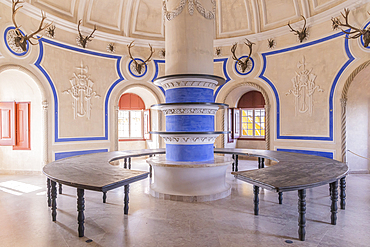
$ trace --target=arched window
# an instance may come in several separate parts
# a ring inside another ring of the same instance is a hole
[[[118,124],[118,138],[121,140],[144,139],[148,139],[146,134],[149,134],[149,110],[145,110],[145,105],[142,99],[138,95],[131,93],[127,93],[122,95],[119,101]]]
[[[260,92],[256,91],[251,91],[244,94],[240,99],[237,106],[241,111],[240,130],[241,128],[240,138],[258,138],[265,139],[265,111],[264,107],[265,103],[263,96]]]

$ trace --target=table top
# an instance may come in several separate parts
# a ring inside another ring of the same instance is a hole
[[[261,169],[233,172],[232,173],[236,178],[254,185],[277,192],[291,191],[310,188],[330,183],[335,181],[345,176],[348,172],[348,166],[344,163],[331,159],[318,156],[303,154],[287,152],[264,150],[240,149],[232,149],[234,154],[255,157],[260,157],[270,159],[278,162],[277,164]],[[231,149],[215,149],[215,153],[230,153]]]
[[[297,190],[318,186],[333,182],[338,179],[344,176],[348,173],[348,166],[344,163],[327,158],[310,155],[278,151],[228,148],[216,148],[214,153],[227,154],[233,154],[270,159],[279,162],[272,166],[260,169],[236,172],[232,173],[236,178],[261,187],[278,192]],[[114,161],[125,158],[156,154],[165,154],[165,149],[144,149],[142,150],[119,151],[91,154],[71,157],[55,161],[48,164],[43,168],[43,173],[52,180],[70,186],[79,188],[105,192],[112,189],[146,178],[149,174],[148,172],[125,169],[114,165]]]
[[[105,192],[112,189],[137,181],[144,179],[148,176],[149,172],[140,171],[125,169],[111,164],[113,161],[128,157],[135,157],[153,154],[165,154],[165,149],[156,149],[154,150],[146,149],[144,150],[139,150],[121,151],[98,153],[76,156],[58,160],[47,164],[43,169],[43,173],[52,180],[62,184],[78,188]]]

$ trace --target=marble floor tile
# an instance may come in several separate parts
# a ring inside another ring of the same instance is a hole
[[[307,190],[306,241],[298,241],[298,199],[296,191],[284,193],[283,205],[278,205],[277,194],[266,190],[260,191],[260,213],[257,217],[253,213],[253,186],[236,179],[230,174],[230,167],[226,179],[232,187],[231,195],[221,200],[199,203],[190,203],[157,199],[149,195],[150,178],[130,185],[130,195],[129,214],[124,216],[123,209],[124,189],[120,188],[108,192],[107,204],[102,203],[102,193],[91,191],[85,191],[85,237],[79,238],[77,232],[76,189],[63,185],[63,194],[57,196],[57,221],[52,223],[50,209],[47,205],[46,194],[46,178],[42,175],[0,175],[0,247],[74,247],[85,246],[172,247],[182,246],[189,247],[226,247],[249,246],[268,247],[272,246],[353,247],[370,246],[369,230],[370,226],[370,174],[348,175],[347,180],[347,199],[346,210],[338,209],[337,225],[330,225],[330,202],[328,185]],[[24,183],[28,189],[22,190],[2,187],[1,183],[10,181]],[[257,168],[257,161],[239,160],[239,170],[253,169]],[[133,169],[147,170],[148,167],[144,159],[132,159]]]

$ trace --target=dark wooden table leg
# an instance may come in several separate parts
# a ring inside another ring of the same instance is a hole
[[[57,192],[56,183],[55,181],[51,181],[51,202],[52,216],[52,220],[55,221],[56,221],[56,217],[57,213],[56,208],[57,210],[57,202],[56,204]]]
[[[131,158],[128,158],[128,169],[131,169]]]
[[[260,166],[261,162],[261,158],[259,156],[258,159],[258,169],[262,168],[261,167],[261,164]]]
[[[124,186],[124,193],[125,191],[124,200],[124,214],[128,215],[126,214],[128,214],[129,206],[129,184],[125,185]]]
[[[259,213],[259,187],[254,185],[253,187],[254,195],[254,200],[253,198],[254,206],[254,215],[258,215]]]
[[[332,225],[336,225],[337,215],[337,210],[338,192],[338,180],[335,180],[337,181],[331,183],[331,223]]]
[[[58,183],[59,187],[59,194],[62,194],[62,184]]]
[[[103,192],[103,203],[106,203],[107,196],[106,193],[108,192]]]
[[[124,158],[124,167],[126,170],[127,166],[127,158]]]
[[[283,192],[278,192],[278,198],[279,204],[282,204],[283,198]]]
[[[84,213],[85,206],[84,195],[84,189],[77,188],[77,200],[78,222],[78,231],[79,237],[83,237],[84,235],[84,218],[85,220]]]
[[[47,199],[48,207],[51,207],[51,181],[48,177],[47,179]]]
[[[235,154],[232,154],[232,160],[233,158],[232,166],[232,170],[234,173],[235,169],[234,166],[235,168]]]
[[[238,155],[235,155],[235,172],[238,172]]]
[[[149,165],[149,175],[151,179],[152,176],[152,165]]]
[[[306,199],[305,201],[306,194],[306,190],[304,189],[300,190],[298,190],[298,210],[299,214],[298,223],[299,228],[298,230],[299,238],[301,241],[305,241],[305,232],[306,234],[305,228],[306,220],[305,216],[306,212]]]
[[[263,158],[261,158],[261,167],[259,168],[264,168],[265,166],[265,159]]]
[[[345,199],[346,201],[346,192],[345,194],[346,186],[346,177],[342,177],[340,180],[340,201],[341,209],[345,210],[346,203]]]

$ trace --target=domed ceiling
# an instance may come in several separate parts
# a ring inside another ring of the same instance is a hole
[[[54,23],[66,22],[65,26],[76,26],[79,19],[83,19],[83,27],[93,28],[95,24],[99,31],[108,34],[147,40],[156,40],[160,41],[164,40],[164,19],[162,13],[162,0],[50,0],[25,0],[35,7],[34,13],[39,9],[44,10]],[[337,16],[343,7],[347,7],[351,4],[360,4],[358,0],[250,0],[214,0],[217,5],[216,12],[215,39],[221,39],[230,38],[248,35],[255,35],[277,29],[284,26],[286,32],[290,32],[286,27],[289,20],[292,23],[302,20],[301,14],[308,19],[308,25],[314,22],[326,21],[330,19],[330,16]],[[168,1],[174,1],[180,4],[180,0],[165,0]],[[200,2],[209,0],[197,0]]]

